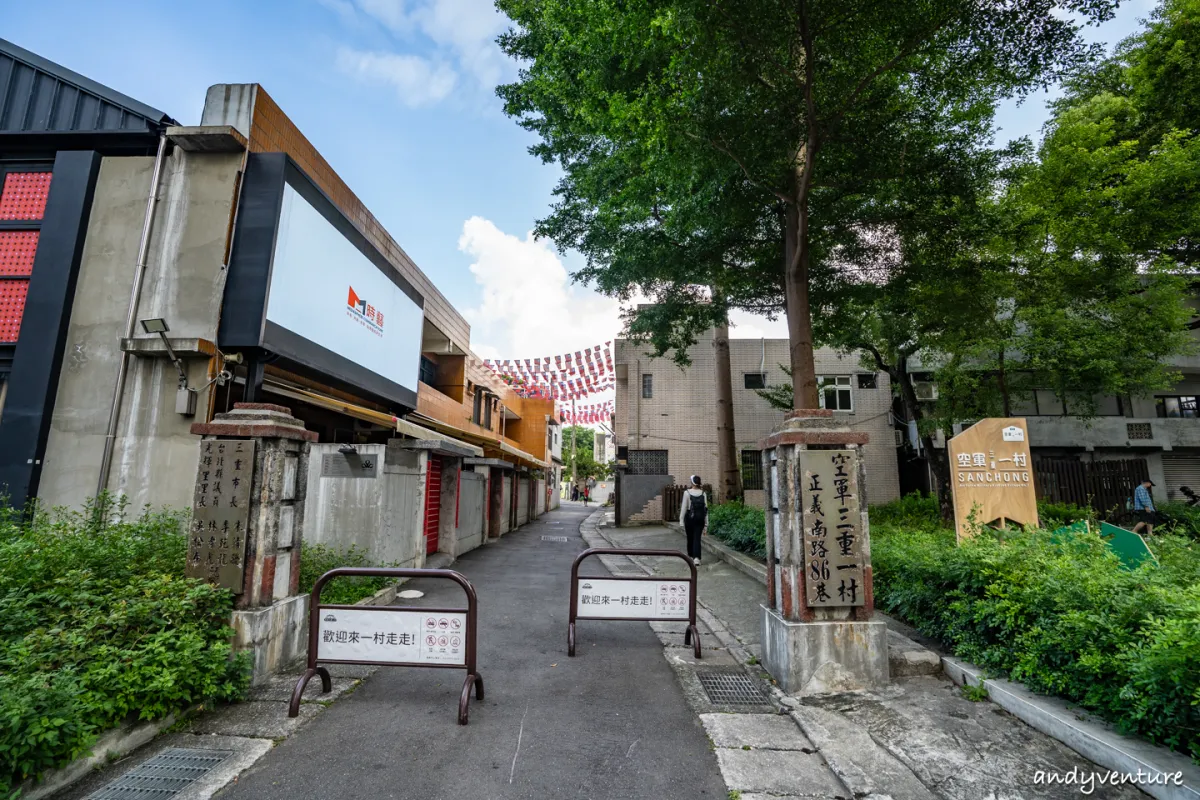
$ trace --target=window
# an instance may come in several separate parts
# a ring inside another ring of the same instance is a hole
[[[753,373],[744,373],[744,387],[747,389],[762,389],[766,388],[766,373],[757,372]]]
[[[1156,403],[1157,416],[1161,418],[1197,418],[1198,398],[1194,396],[1156,396]]]
[[[653,396],[653,378],[652,374],[642,374],[642,398],[647,399],[651,399]]]
[[[857,388],[862,389],[877,389],[877,375],[874,373],[863,373],[857,375]]]
[[[484,395],[483,391],[477,388],[473,395],[473,399],[472,422],[476,424],[481,424],[483,417],[483,412],[482,407],[484,403]]]
[[[763,490],[763,479],[761,455],[760,451],[754,450],[743,450],[741,454],[741,476],[743,490]]]
[[[819,395],[821,408],[837,411],[853,411],[853,407],[850,376],[818,376]]]
[[[492,396],[485,394],[484,405],[484,410],[483,427],[490,430],[492,426],[492,417],[495,400]]]
[[[433,361],[424,356],[420,358],[419,380],[427,385],[432,386],[436,383],[437,375],[437,366]]]
[[[630,449],[628,453],[627,474],[636,475],[668,475],[668,450],[638,450]]]
[[[0,343],[15,343],[18,338],[52,175],[48,170],[16,167],[0,167]]]

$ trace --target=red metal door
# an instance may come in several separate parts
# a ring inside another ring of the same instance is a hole
[[[437,553],[439,540],[442,464],[441,458],[431,455],[428,462],[425,503],[425,524],[426,554]]]

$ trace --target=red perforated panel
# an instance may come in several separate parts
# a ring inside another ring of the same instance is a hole
[[[17,341],[29,282],[25,280],[0,280],[0,343],[9,343]]]
[[[39,231],[0,231],[0,277],[11,276],[29,276],[31,273],[39,235]]]
[[[44,215],[52,174],[48,172],[10,172],[5,177],[3,188],[0,192],[0,220],[40,220]]]

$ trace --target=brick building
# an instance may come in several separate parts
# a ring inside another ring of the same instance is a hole
[[[668,358],[651,358],[643,347],[622,339],[615,341],[616,400],[614,429],[619,458],[626,461],[620,505],[623,521],[636,522],[662,518],[661,490],[664,485],[684,483],[695,473],[707,483],[715,481],[717,471],[716,414],[716,382],[712,338],[705,336],[689,350],[691,365],[683,370]],[[862,369],[855,355],[840,356],[830,349],[816,351],[817,371],[825,386],[821,394],[822,404],[849,418],[851,426],[870,434],[867,456],[868,496],[870,503],[884,503],[898,498],[899,490],[891,391],[887,374]],[[764,497],[757,442],[782,423],[784,415],[756,393],[755,389],[790,382],[780,365],[788,363],[788,341],[780,339],[734,339],[729,341],[736,439],[747,502],[762,507]]]

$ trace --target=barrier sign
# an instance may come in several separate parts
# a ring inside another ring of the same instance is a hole
[[[307,669],[296,685],[289,704],[289,718],[298,716],[300,702],[307,683],[315,676],[321,676],[323,694],[332,690],[330,673],[318,662],[330,663],[465,669],[467,673],[459,699],[459,724],[467,725],[470,694],[473,685],[477,700],[484,700],[484,686],[476,664],[477,597],[474,588],[464,576],[451,570],[388,568],[338,568],[325,573],[318,579],[311,593]],[[368,606],[322,605],[319,597],[327,581],[339,576],[361,576],[394,578],[411,577],[442,578],[458,583],[466,594],[467,608],[442,609],[405,606]]]
[[[690,585],[689,581],[669,580],[643,580],[582,578],[578,584],[576,604],[578,618],[662,619],[690,619]]]
[[[580,553],[573,563],[571,573],[571,592],[568,633],[568,656],[575,656],[575,627],[577,619],[664,621],[687,621],[683,644],[692,644],[696,659],[703,658],[696,621],[696,568],[691,559],[681,551],[607,548],[591,548]],[[605,554],[635,556],[662,556],[682,559],[689,567],[690,579],[644,577],[624,578],[602,578],[580,577],[578,573],[581,562],[588,557]]]
[[[465,642],[466,614],[459,612],[441,612],[398,611],[385,607],[326,607],[321,616],[317,660],[327,662],[370,662],[400,664],[437,664],[466,665],[466,649]]]

